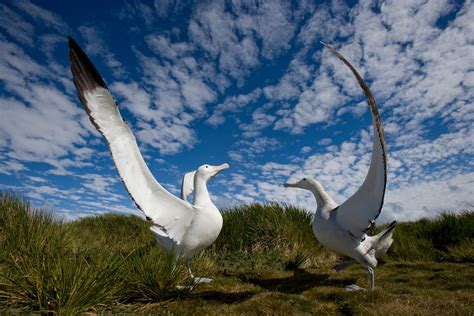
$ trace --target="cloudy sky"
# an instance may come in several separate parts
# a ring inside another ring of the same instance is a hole
[[[255,202],[277,202],[295,204],[314,211],[315,203],[310,193],[282,187],[285,181],[310,176],[320,181],[338,202],[342,202],[354,192],[362,182],[369,165],[372,131],[369,111],[361,90],[347,68],[320,44],[321,40],[332,44],[354,64],[367,81],[378,103],[385,128],[389,153],[388,191],[380,220],[409,220],[436,216],[439,212],[474,209],[474,1],[329,1],[317,4],[313,1],[181,1],[177,0],[133,1],[37,1],[19,0],[0,2],[0,190],[16,192],[29,198],[34,205],[50,209],[61,218],[69,219],[105,212],[138,213],[119,179],[104,141],[93,127],[75,94],[68,63],[67,35],[74,37],[98,68],[118,102],[123,116],[132,127],[146,161],[159,182],[173,193],[178,193],[183,174],[205,163],[213,164],[230,163],[231,167],[209,183],[209,189],[218,206],[226,206]]]

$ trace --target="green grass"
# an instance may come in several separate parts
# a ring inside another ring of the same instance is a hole
[[[473,246],[474,242],[474,213],[465,212],[459,215],[450,214],[446,213],[433,220],[422,220],[415,222],[398,224],[394,234],[394,242],[389,252],[390,258],[409,261],[417,260],[467,262],[474,262]]]
[[[363,286],[368,287],[368,273],[358,265],[340,273],[335,273],[330,267],[338,260],[337,256],[319,245],[311,231],[309,214],[297,208],[275,204],[262,205],[254,204],[225,210],[223,229],[215,244],[193,259],[193,271],[196,275],[215,278],[212,284],[192,286],[186,275],[184,265],[158,249],[148,223],[139,217],[108,214],[66,223],[57,222],[46,210],[32,210],[28,201],[7,193],[0,193],[0,307],[3,312],[12,313],[38,312],[43,313],[53,312],[66,315],[88,312],[106,313],[239,314],[342,314],[394,315],[471,314],[474,308],[474,214],[467,212],[460,215],[444,214],[435,219],[399,224],[394,234],[395,241],[384,261],[376,270],[376,290],[360,293],[345,292],[344,286],[355,282]]]
[[[275,204],[262,205],[258,203],[234,208],[223,210],[224,223],[221,233],[213,246],[208,249],[207,253],[211,254],[217,261],[246,267],[252,269],[263,267],[277,269],[296,267],[313,264],[318,265],[330,259],[333,255],[316,242],[310,227],[311,214],[294,207]]]
[[[0,304],[7,309],[13,308],[25,311],[38,311],[43,312],[54,311],[66,314],[73,314],[87,309],[95,305],[111,302],[117,289],[116,285],[119,277],[118,270],[123,259],[113,255],[93,256],[86,251],[73,251],[69,246],[73,238],[71,231],[63,224],[54,220],[50,214],[44,211],[31,209],[28,202],[8,194],[1,194],[0,199],[0,209],[1,239],[0,258],[1,265],[0,274]]]

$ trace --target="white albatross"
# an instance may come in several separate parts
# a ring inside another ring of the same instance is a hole
[[[200,278],[194,278],[190,268],[190,258],[213,243],[220,233],[223,222],[222,216],[216,206],[212,203],[205,183],[222,170],[230,167],[227,163],[218,166],[202,165],[191,176],[185,177],[187,194],[190,194],[188,187],[195,190],[194,203],[190,203],[173,195],[158,183],[147,166],[141,154],[132,131],[122,118],[118,108],[103,79],[87,56],[75,41],[69,36],[69,54],[73,79],[79,98],[89,116],[90,120],[107,141],[111,154],[120,177],[126,189],[137,206],[154,225],[150,228],[155,235],[159,246],[165,250],[185,259],[188,272],[195,282],[210,282],[212,279]],[[192,187],[188,182],[192,180]]]
[[[308,190],[312,192],[317,202],[317,209],[313,217],[312,226],[313,233],[321,244],[333,251],[350,257],[358,262],[368,270],[370,278],[370,286],[372,290],[375,285],[373,268],[377,266],[377,258],[386,253],[393,241],[392,237],[396,224],[395,220],[376,236],[368,236],[375,226],[375,220],[379,215],[382,209],[387,179],[387,152],[381,119],[377,109],[375,100],[363,79],[349,62],[331,46],[323,43],[327,48],[349,67],[366,95],[371,112],[374,132],[372,153],[370,166],[366,177],[361,187],[345,202],[338,206],[324,189],[322,185],[314,179],[306,178],[294,183],[285,182],[284,187],[294,187]],[[351,265],[353,261],[334,266],[337,271],[343,270]],[[353,284],[347,287],[348,290],[363,290],[358,286]]]

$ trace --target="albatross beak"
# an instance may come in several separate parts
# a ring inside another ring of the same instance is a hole
[[[298,187],[297,184],[298,183],[293,183],[287,182],[282,186],[287,187]]]
[[[215,171],[220,172],[220,171],[228,168],[231,166],[227,163],[225,163],[219,166],[214,167]]]
[[[219,173],[221,171],[230,167],[231,166],[227,163],[224,163],[224,164],[217,166],[214,167],[214,172],[212,176],[213,177]]]

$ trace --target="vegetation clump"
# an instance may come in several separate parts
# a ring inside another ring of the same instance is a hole
[[[366,272],[357,265],[338,275],[330,269],[339,257],[319,245],[311,230],[311,214],[295,207],[276,204],[252,204],[223,210],[224,225],[221,233],[215,243],[194,260],[195,274],[214,277],[215,281],[208,285],[192,285],[182,263],[159,249],[146,221],[140,217],[109,214],[86,218],[67,223],[55,220],[49,212],[32,208],[29,201],[9,193],[0,193],[0,308],[5,312],[29,312],[71,314],[98,312],[191,313],[237,314],[260,313],[361,313],[429,314],[448,307],[460,315],[474,308],[474,281],[461,276],[474,274],[474,213],[444,214],[435,219],[399,224],[396,229],[392,246],[384,260],[386,264],[377,270],[382,290],[356,294],[344,292],[344,286],[365,278]]]

